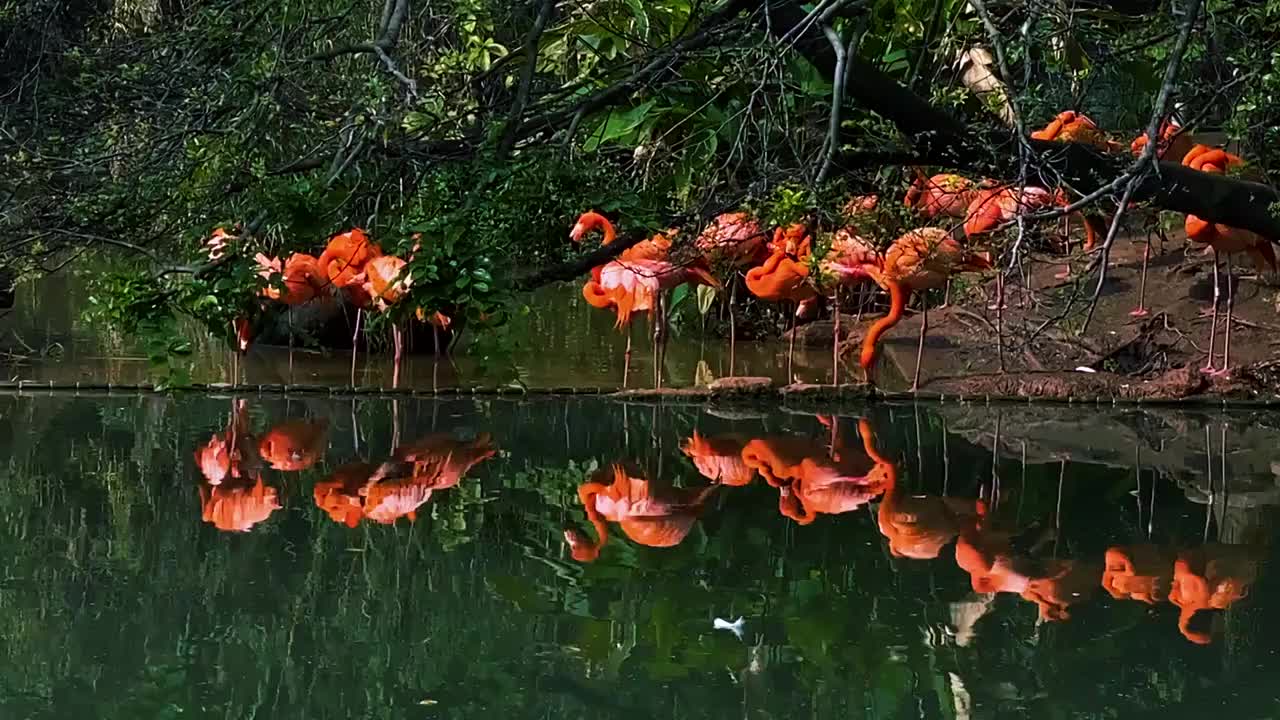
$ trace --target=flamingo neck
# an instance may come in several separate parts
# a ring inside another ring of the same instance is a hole
[[[582,215],[579,221],[586,232],[595,229],[600,229],[603,235],[602,245],[607,245],[613,242],[616,238],[616,230],[613,224],[603,215],[593,210]]]
[[[878,356],[878,343],[882,335],[901,321],[905,310],[908,293],[900,282],[891,279],[886,282],[889,290],[891,303],[889,313],[874,324],[869,330],[864,339],[860,359],[860,364],[865,371],[873,367]]]

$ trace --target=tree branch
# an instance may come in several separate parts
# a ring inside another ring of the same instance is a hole
[[[497,151],[497,159],[501,161],[505,159],[515,144],[521,120],[527,105],[533,76],[536,68],[540,39],[555,7],[555,0],[542,0],[534,24],[527,35],[525,41],[526,52],[525,65],[521,71],[519,84],[510,115],[503,131]]]

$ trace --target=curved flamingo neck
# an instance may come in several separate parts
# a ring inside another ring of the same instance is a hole
[[[594,482],[589,482],[582,485],[578,488],[579,498],[584,507],[588,520],[596,531],[597,538],[595,542],[583,546],[585,561],[589,562],[597,558],[600,551],[608,539],[608,526],[596,506],[596,495],[607,491],[607,486]]]
[[[598,228],[603,233],[602,245],[607,245],[613,242],[616,238],[616,230],[613,224],[603,215],[593,210],[591,210],[580,216],[578,223],[583,229],[584,233]]]
[[[891,303],[889,313],[874,324],[867,333],[864,339],[860,357],[860,363],[863,369],[868,371],[874,366],[879,350],[878,343],[882,335],[901,321],[905,310],[908,293],[899,281],[887,278],[886,283],[889,289]]]

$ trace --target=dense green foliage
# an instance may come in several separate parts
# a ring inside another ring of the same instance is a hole
[[[544,31],[531,37],[544,2],[323,0],[0,2],[5,105],[0,152],[1,266],[22,273],[56,268],[84,253],[122,252],[133,262],[124,278],[107,278],[97,294],[110,320],[148,334],[173,333],[163,316],[185,312],[220,332],[265,283],[251,269],[253,253],[319,252],[328,236],[360,225],[389,250],[407,251],[411,232],[422,231],[427,242],[413,267],[412,307],[452,310],[475,323],[502,323],[516,278],[569,256],[563,235],[577,213],[591,206],[610,211],[627,227],[664,228],[671,217],[744,202],[772,217],[783,185],[799,189],[800,214],[832,220],[836,198],[854,191],[901,192],[899,160],[912,157],[912,138],[861,102],[844,98],[838,138],[830,138],[832,70],[813,61],[831,50],[813,21],[778,43],[757,2],[681,0],[553,2]],[[1080,108],[1126,141],[1145,125],[1179,18],[1165,3],[1130,2],[1076,7],[992,5],[1010,77],[1003,78],[1026,126],[1039,127],[1061,108]],[[833,32],[865,67],[903,83],[981,132],[999,125],[999,93],[977,98],[962,85],[957,55],[992,42],[970,5],[960,0],[881,0],[839,7],[828,18]],[[1175,95],[1184,120],[1198,127],[1224,126],[1244,142],[1264,174],[1276,164],[1275,65],[1280,7],[1272,0],[1233,13],[1235,2],[1212,0],[1188,54]],[[248,226],[257,231],[222,268],[204,269],[201,241],[216,227]],[[814,5],[776,1],[770,15],[807,14]],[[835,167],[820,184],[829,151]]]

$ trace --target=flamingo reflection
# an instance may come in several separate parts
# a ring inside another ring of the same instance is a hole
[[[895,557],[918,559],[933,559],[940,555],[942,548],[962,534],[974,532],[986,513],[986,503],[980,499],[908,494],[897,481],[896,467],[877,452],[873,442],[868,442],[871,432],[869,426],[863,433],[866,451],[886,475],[885,490],[877,515],[879,529],[888,541],[890,553]]]
[[[747,442],[738,435],[702,436],[695,430],[692,435],[682,446],[682,450],[692,461],[702,475],[711,482],[735,487],[749,485],[754,477],[754,471],[743,459],[743,450]]]
[[[1249,588],[1257,578],[1258,562],[1251,550],[1243,546],[1212,543],[1195,549],[1179,553],[1173,567],[1173,580],[1168,599],[1180,609],[1178,627],[1183,636],[1195,644],[1209,644],[1212,635],[1203,627],[1201,613],[1206,611],[1225,610],[1237,601],[1247,596]]]
[[[847,513],[862,507],[880,495],[891,478],[892,466],[875,460],[868,449],[873,441],[870,426],[864,419],[858,423],[863,447],[848,448],[844,445],[834,418],[819,416],[820,422],[832,429],[830,449],[817,441],[799,436],[754,439],[743,448],[743,461],[747,466],[757,470],[770,485],[779,488],[779,512],[802,525],[809,525],[821,514],[833,515]]]
[[[459,440],[448,434],[433,434],[411,444],[397,449],[389,460],[378,465],[360,462],[347,464],[339,468],[329,477],[315,484],[313,492],[316,505],[323,510],[336,522],[355,528],[363,518],[379,524],[393,524],[402,517],[415,522],[418,509],[428,501],[434,491],[452,488],[477,464],[494,456],[497,452],[488,434],[481,434],[470,440]]]
[[[1103,566],[1094,562],[1052,558],[1035,558],[1035,545],[1025,551],[1017,548],[1026,535],[1016,537],[1011,533],[986,529],[980,523],[973,531],[960,534],[956,547],[956,561],[960,567],[970,574],[973,591],[980,593],[1011,593],[1037,604],[1041,621],[1059,621],[1070,619],[1069,607],[1085,600],[1100,583]]]
[[[264,521],[276,510],[281,508],[277,490],[273,487],[266,485],[260,475],[251,482],[243,482],[239,479],[216,485],[201,485],[202,521],[215,525],[217,529],[228,532],[249,532],[256,525]]]
[[[593,473],[591,480],[578,487],[578,495],[598,538],[593,542],[585,533],[573,528],[565,529],[564,536],[574,559],[580,562],[591,562],[597,559],[608,538],[608,522],[617,523],[628,538],[637,543],[652,547],[673,547],[683,541],[692,528],[706,501],[715,492],[715,485],[695,489],[657,486],[648,480],[637,476],[638,472],[617,463]]]
[[[1102,587],[1117,600],[1133,600],[1149,604],[1159,603],[1168,599],[1172,584],[1174,556],[1168,550],[1154,545],[1125,546],[1110,547],[1105,554],[1105,567],[1102,579]]]
[[[328,426],[327,421],[322,419],[318,421],[291,420],[278,424],[264,433],[258,445],[259,454],[273,469],[290,472],[303,470],[311,466],[323,455],[326,445]]]
[[[198,447],[194,453],[196,464],[209,485],[218,485],[228,479],[246,477],[255,473],[258,462],[257,450],[251,433],[246,401],[242,399],[233,400],[227,428],[223,432],[212,435],[206,444]]]

